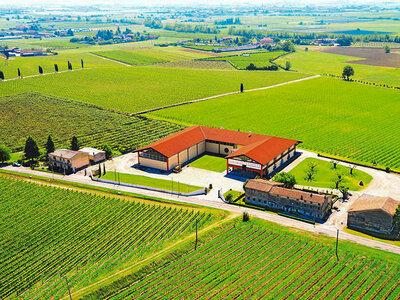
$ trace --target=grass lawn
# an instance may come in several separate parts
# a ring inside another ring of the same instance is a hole
[[[236,190],[231,190],[226,192],[222,195],[226,198],[228,194],[232,194],[233,198],[231,199],[234,200],[236,199],[243,194],[243,192],[235,191]]]
[[[125,183],[140,185],[144,186],[157,188],[167,190],[173,189],[175,191],[179,191],[184,193],[196,191],[202,189],[202,187],[194,186],[176,182],[176,181],[160,179],[152,178],[144,176],[124,173],[116,173],[119,174],[119,181]],[[116,172],[109,171],[100,178],[104,179],[111,180],[115,181]]]
[[[344,174],[343,175],[344,180],[342,184],[346,186],[351,190],[355,191],[360,190],[366,186],[373,179],[370,175],[362,171],[355,169],[353,171],[353,175],[350,175],[350,168],[342,165],[337,165],[336,169],[333,168],[333,164],[331,162],[312,158],[307,158],[299,164],[291,171],[289,173],[295,176],[298,184],[308,186],[318,187],[325,188],[335,188],[335,184],[332,180],[336,178],[336,173]],[[305,180],[305,170],[309,167],[307,166],[312,162],[317,164],[316,171],[315,180],[310,182]],[[360,181],[364,181],[364,187],[358,185]]]
[[[265,90],[228,96],[215,100],[200,102],[162,110],[148,114],[171,121],[180,122],[186,125],[191,124],[218,127],[229,129],[283,137],[302,141],[301,148],[372,165],[375,160],[380,167],[389,167],[393,169],[400,169],[400,152],[396,150],[400,142],[400,135],[398,134],[400,109],[400,94],[398,90],[369,86],[337,79],[322,77]],[[274,74],[286,75],[290,72],[272,72]],[[271,72],[259,72],[263,74]]]
[[[210,155],[204,155],[199,158],[191,163],[190,162],[190,166],[202,169],[218,172],[222,172],[227,169],[226,168],[226,159],[222,157],[218,156]]]

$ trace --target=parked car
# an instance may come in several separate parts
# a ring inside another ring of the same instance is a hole
[[[21,164],[17,163],[19,162],[14,162],[12,165],[12,166],[17,167],[21,167]]]

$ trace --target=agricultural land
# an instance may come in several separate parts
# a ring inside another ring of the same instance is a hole
[[[228,96],[220,98],[216,101],[207,101],[153,112],[152,115],[172,121],[181,122],[185,124],[196,124],[227,128],[236,130],[258,132],[264,134],[298,139],[302,141],[301,147],[311,150],[370,164],[376,163],[381,166],[400,170],[400,157],[396,148],[400,140],[396,130],[400,125],[398,121],[400,93],[393,89],[381,88],[330,78],[319,78],[311,80],[305,81],[261,91]],[[243,112],[252,119],[250,123],[248,117],[243,117]],[[212,120],[208,115],[213,115]]]

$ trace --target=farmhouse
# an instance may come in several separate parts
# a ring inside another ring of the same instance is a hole
[[[83,148],[78,151],[87,153],[89,155],[89,159],[91,163],[97,163],[105,160],[106,159],[106,155],[105,151],[100,150],[93,148],[87,147],[85,147]]]
[[[275,210],[298,214],[319,219],[323,219],[328,211],[332,204],[332,198],[324,195],[317,194],[291,189],[284,188],[282,183],[273,182],[260,179],[254,179],[248,181],[244,188],[245,190],[245,203],[261,207],[266,207]]]
[[[389,234],[392,232],[394,225],[394,217],[396,210],[400,205],[400,201],[397,201],[389,197],[380,197],[364,194],[354,202],[348,211],[348,219],[347,224],[348,228],[361,229],[385,234]]]
[[[296,147],[300,141],[269,136],[229,130],[213,128],[201,126],[193,126],[134,151],[138,153],[138,164],[142,166],[150,167],[162,170],[169,171],[194,159],[200,155],[206,153],[210,153],[222,155],[227,159],[227,173],[231,170],[239,171],[244,176],[253,177],[257,175],[261,177],[268,177],[278,168],[296,155]]]
[[[57,150],[49,154],[49,160],[50,164],[55,170],[64,171],[67,173],[75,172],[80,169],[89,165],[90,161],[89,160],[89,154],[85,152],[69,150],[67,149],[57,149]]]

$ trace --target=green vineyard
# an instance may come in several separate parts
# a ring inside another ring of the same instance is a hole
[[[117,151],[124,152],[134,149],[178,131],[184,127],[172,123],[154,120],[142,117],[132,117],[103,110],[88,104],[35,93],[24,93],[0,98],[0,113],[2,117],[0,121],[0,145],[3,144],[14,152],[22,151],[26,139],[30,134],[38,141],[39,146],[44,147],[48,134],[52,135],[56,147],[69,147],[72,136],[77,136],[82,146],[90,146],[100,148],[106,143]]]
[[[381,257],[377,254],[366,256],[363,252],[345,247],[339,251],[339,261],[336,260],[334,242],[326,243],[280,230],[275,230],[260,224],[238,224],[218,233],[196,251],[190,251],[166,265],[162,265],[155,271],[107,295],[108,299],[279,299],[397,299],[400,292],[400,265],[399,260]]]
[[[101,278],[157,252],[171,243],[193,232],[196,218],[200,229],[211,222],[217,217],[208,210],[165,204],[158,204],[141,200],[124,200],[64,189],[45,186],[0,177],[0,229],[2,233],[0,237],[0,298],[21,297],[27,299],[40,299],[59,298],[67,294],[65,282],[66,276],[72,290],[87,286]]]

